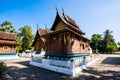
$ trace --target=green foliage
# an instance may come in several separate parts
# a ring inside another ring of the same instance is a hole
[[[0,23],[0,31],[12,33],[16,33],[15,28],[14,30],[12,22],[8,21],[4,21],[1,25]]]
[[[8,21],[4,21],[1,25],[0,23],[0,31],[12,33],[17,33],[16,30],[15,30],[13,25],[12,22]],[[17,37],[17,36],[16,35],[16,37]],[[16,39],[16,41],[17,41],[17,40]]]
[[[21,48],[22,44],[22,40],[20,38],[19,32],[18,34],[17,32],[16,41],[18,45],[16,49],[17,54],[18,52],[22,52],[22,46]]]
[[[104,48],[105,50],[104,51],[108,53],[112,53],[113,51],[117,50],[117,46],[114,40],[112,33],[112,31],[108,30],[107,29],[104,33],[104,40],[103,38]]]
[[[0,61],[0,72],[3,73],[6,71],[6,64],[2,61]]]
[[[113,46],[107,46],[106,48],[106,52],[111,54],[112,52],[116,50],[117,49]]]
[[[102,38],[100,34],[93,34],[90,42],[90,45],[95,52],[95,53],[99,52],[97,51],[100,50],[102,43],[101,45],[102,39]]]
[[[90,42],[90,45],[94,51],[98,50],[100,52],[104,53],[104,52],[108,53],[112,53],[113,51],[117,50],[117,45],[114,40],[112,33],[112,31],[108,30],[106,30],[103,35],[103,37],[101,37],[102,35],[97,34],[93,34]]]
[[[70,58],[70,61],[73,62],[74,60],[74,58]]]
[[[85,61],[86,57],[86,56],[84,56],[83,58]]]
[[[26,50],[30,50],[32,48],[31,45],[33,40],[33,36],[31,27],[27,25],[19,29],[19,35],[18,40],[21,46],[21,50],[19,47],[19,50],[25,51]],[[21,41],[20,42],[20,40],[21,40]]]

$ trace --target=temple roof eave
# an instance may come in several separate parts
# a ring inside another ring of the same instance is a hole
[[[79,36],[85,39],[89,40],[89,39],[85,37],[74,31],[68,28],[64,28],[66,29],[61,29],[53,32],[47,33],[43,35],[40,36],[42,37],[46,37],[56,34],[68,31],[74,33],[74,34]]]
[[[7,40],[11,40],[12,41],[16,40],[16,34],[15,33],[11,33],[0,31],[0,39]]]
[[[11,41],[5,40],[0,40],[0,44],[11,45],[18,45],[15,41]]]
[[[32,44],[33,47],[36,41],[37,37],[38,34],[40,37],[40,34],[38,30],[38,28],[34,39],[34,40]]]

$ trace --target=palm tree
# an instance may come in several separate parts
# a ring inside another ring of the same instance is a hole
[[[6,32],[15,33],[15,29],[13,28],[13,24],[9,21],[4,21],[0,26],[0,31],[2,31]]]
[[[117,46],[114,39],[112,33],[114,32],[107,29],[104,33],[103,43],[103,47],[104,51],[112,53],[111,52],[117,49]]]
[[[109,41],[114,41],[113,35],[110,35],[114,32],[107,29],[104,33],[104,39],[106,42]]]

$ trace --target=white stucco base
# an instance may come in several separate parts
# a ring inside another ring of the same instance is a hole
[[[87,60],[83,60],[83,57],[75,59],[74,60],[73,62],[69,61],[54,60],[48,59],[42,59],[38,57],[36,57],[33,59],[31,59],[29,64],[35,66],[43,68],[57,72],[58,72],[70,75],[74,76],[84,69],[85,69],[89,66],[94,63],[98,60],[100,59],[98,58],[96,58],[91,60],[89,55],[86,59]]]
[[[43,64],[34,62],[31,60],[30,63],[30,65],[32,65],[43,68],[57,72],[64,73],[65,74],[72,75],[73,74],[72,70],[67,69],[53,66],[46,64],[46,61],[43,62]],[[45,62],[45,63],[44,64],[44,62]]]
[[[19,58],[17,55],[16,56],[4,57],[0,57],[0,59],[10,59]]]

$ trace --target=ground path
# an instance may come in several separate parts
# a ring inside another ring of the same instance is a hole
[[[100,56],[100,60],[98,61],[94,64],[82,72],[81,72],[75,77],[74,77],[67,75],[58,73],[44,69],[37,67],[29,65],[29,62],[30,58],[21,58],[5,60],[5,61],[7,64],[8,73],[13,79],[14,80],[120,80],[120,55],[98,55]]]

